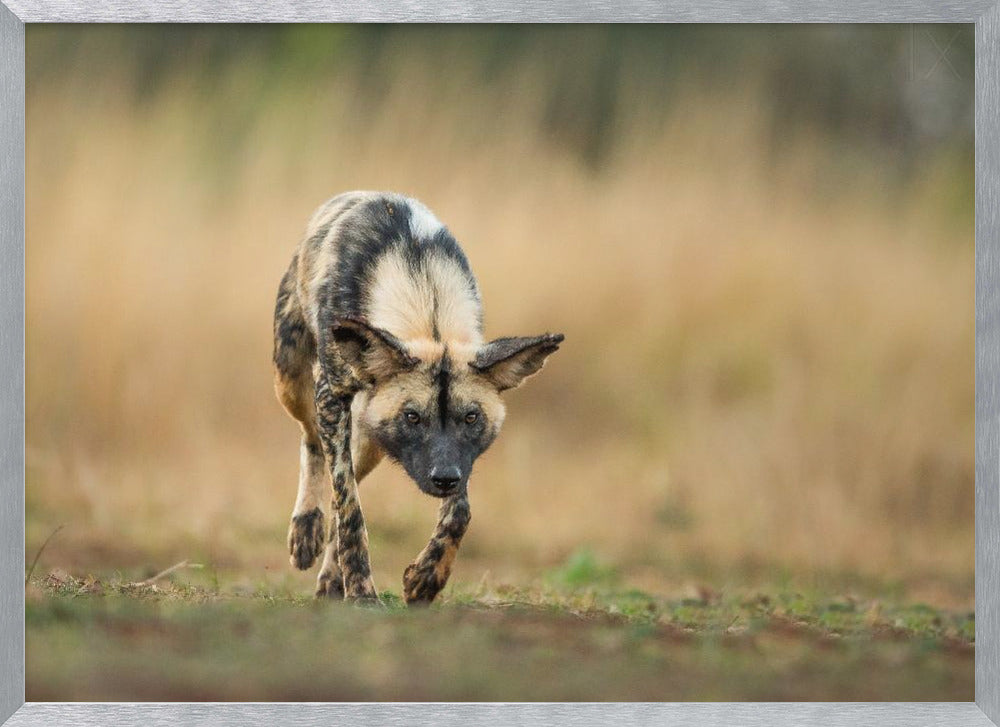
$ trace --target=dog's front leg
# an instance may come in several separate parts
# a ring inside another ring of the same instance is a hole
[[[349,599],[378,601],[371,574],[367,532],[360,504],[350,451],[351,431],[350,396],[337,395],[331,388],[325,375],[317,382],[316,395],[317,422],[326,460],[331,471],[333,484],[333,503],[336,514],[337,538],[331,538],[337,547],[345,597]]]
[[[471,519],[471,512],[466,492],[445,499],[440,508],[438,524],[430,541],[413,563],[406,568],[403,576],[404,598],[407,604],[430,603],[443,588],[447,582],[457,550]]]

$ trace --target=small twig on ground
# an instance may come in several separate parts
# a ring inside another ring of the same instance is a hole
[[[26,575],[25,582],[25,586],[27,586],[29,582],[38,561],[43,551],[50,541],[59,531],[63,529],[65,524],[60,524],[46,539],[39,548],[35,555]]]
[[[158,580],[176,571],[186,567],[195,568],[202,568],[201,564],[191,564],[188,560],[184,560],[139,583],[139,585],[153,585]]]

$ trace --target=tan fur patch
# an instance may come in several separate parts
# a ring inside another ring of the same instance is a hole
[[[456,543],[450,539],[444,542],[444,551],[439,562],[434,567],[435,578],[437,579],[438,583],[442,585],[447,581],[450,574],[451,568],[457,554],[458,547]]]
[[[477,292],[470,282],[468,275],[450,258],[432,256],[425,263],[427,277],[434,288],[437,306],[437,326],[440,338],[450,343],[461,344],[482,344],[482,337],[479,328],[479,318],[481,307]]]
[[[452,398],[458,406],[476,403],[480,406],[490,426],[498,430],[504,421],[506,409],[501,397],[492,385],[479,375],[469,370],[453,377],[450,388]]]
[[[360,483],[363,478],[375,468],[384,457],[385,453],[368,434],[365,426],[352,426],[351,437],[351,455],[356,481]],[[362,391],[356,394],[352,402],[352,421],[361,423],[370,398],[370,392]]]
[[[390,253],[380,259],[371,277],[371,286],[367,293],[367,315],[369,323],[375,327],[385,329],[403,341],[418,339],[433,339],[434,290],[426,281],[416,277],[404,258],[398,254]]]
[[[454,261],[447,258],[432,256],[425,260],[419,270],[414,271],[401,254],[387,254],[379,261],[373,273],[371,286],[367,294],[367,313],[370,324],[388,331],[405,342],[442,340],[459,344],[478,344],[483,342],[479,327],[480,304],[475,290],[470,284],[468,277]],[[430,357],[415,353],[419,357],[430,361]]]
[[[427,338],[411,339],[404,342],[407,350],[411,355],[420,360],[426,362],[431,362],[439,360],[443,355],[445,349],[445,345],[442,341],[437,341]]]
[[[424,366],[414,371],[398,375],[386,384],[374,391],[359,417],[364,426],[373,429],[383,422],[395,417],[407,402],[424,409],[430,408],[431,400],[438,395]]]

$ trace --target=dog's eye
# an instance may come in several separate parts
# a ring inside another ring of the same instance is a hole
[[[405,416],[406,420],[411,424],[418,424],[420,421],[420,416],[416,412],[412,411],[406,411]]]
[[[465,422],[470,425],[475,423],[478,419],[478,414],[475,412],[471,412],[465,415]]]

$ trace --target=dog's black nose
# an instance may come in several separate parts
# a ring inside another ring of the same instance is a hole
[[[441,490],[445,492],[451,491],[457,486],[461,479],[461,470],[456,466],[444,467],[440,466],[436,466],[432,468],[430,476],[433,483]]]

